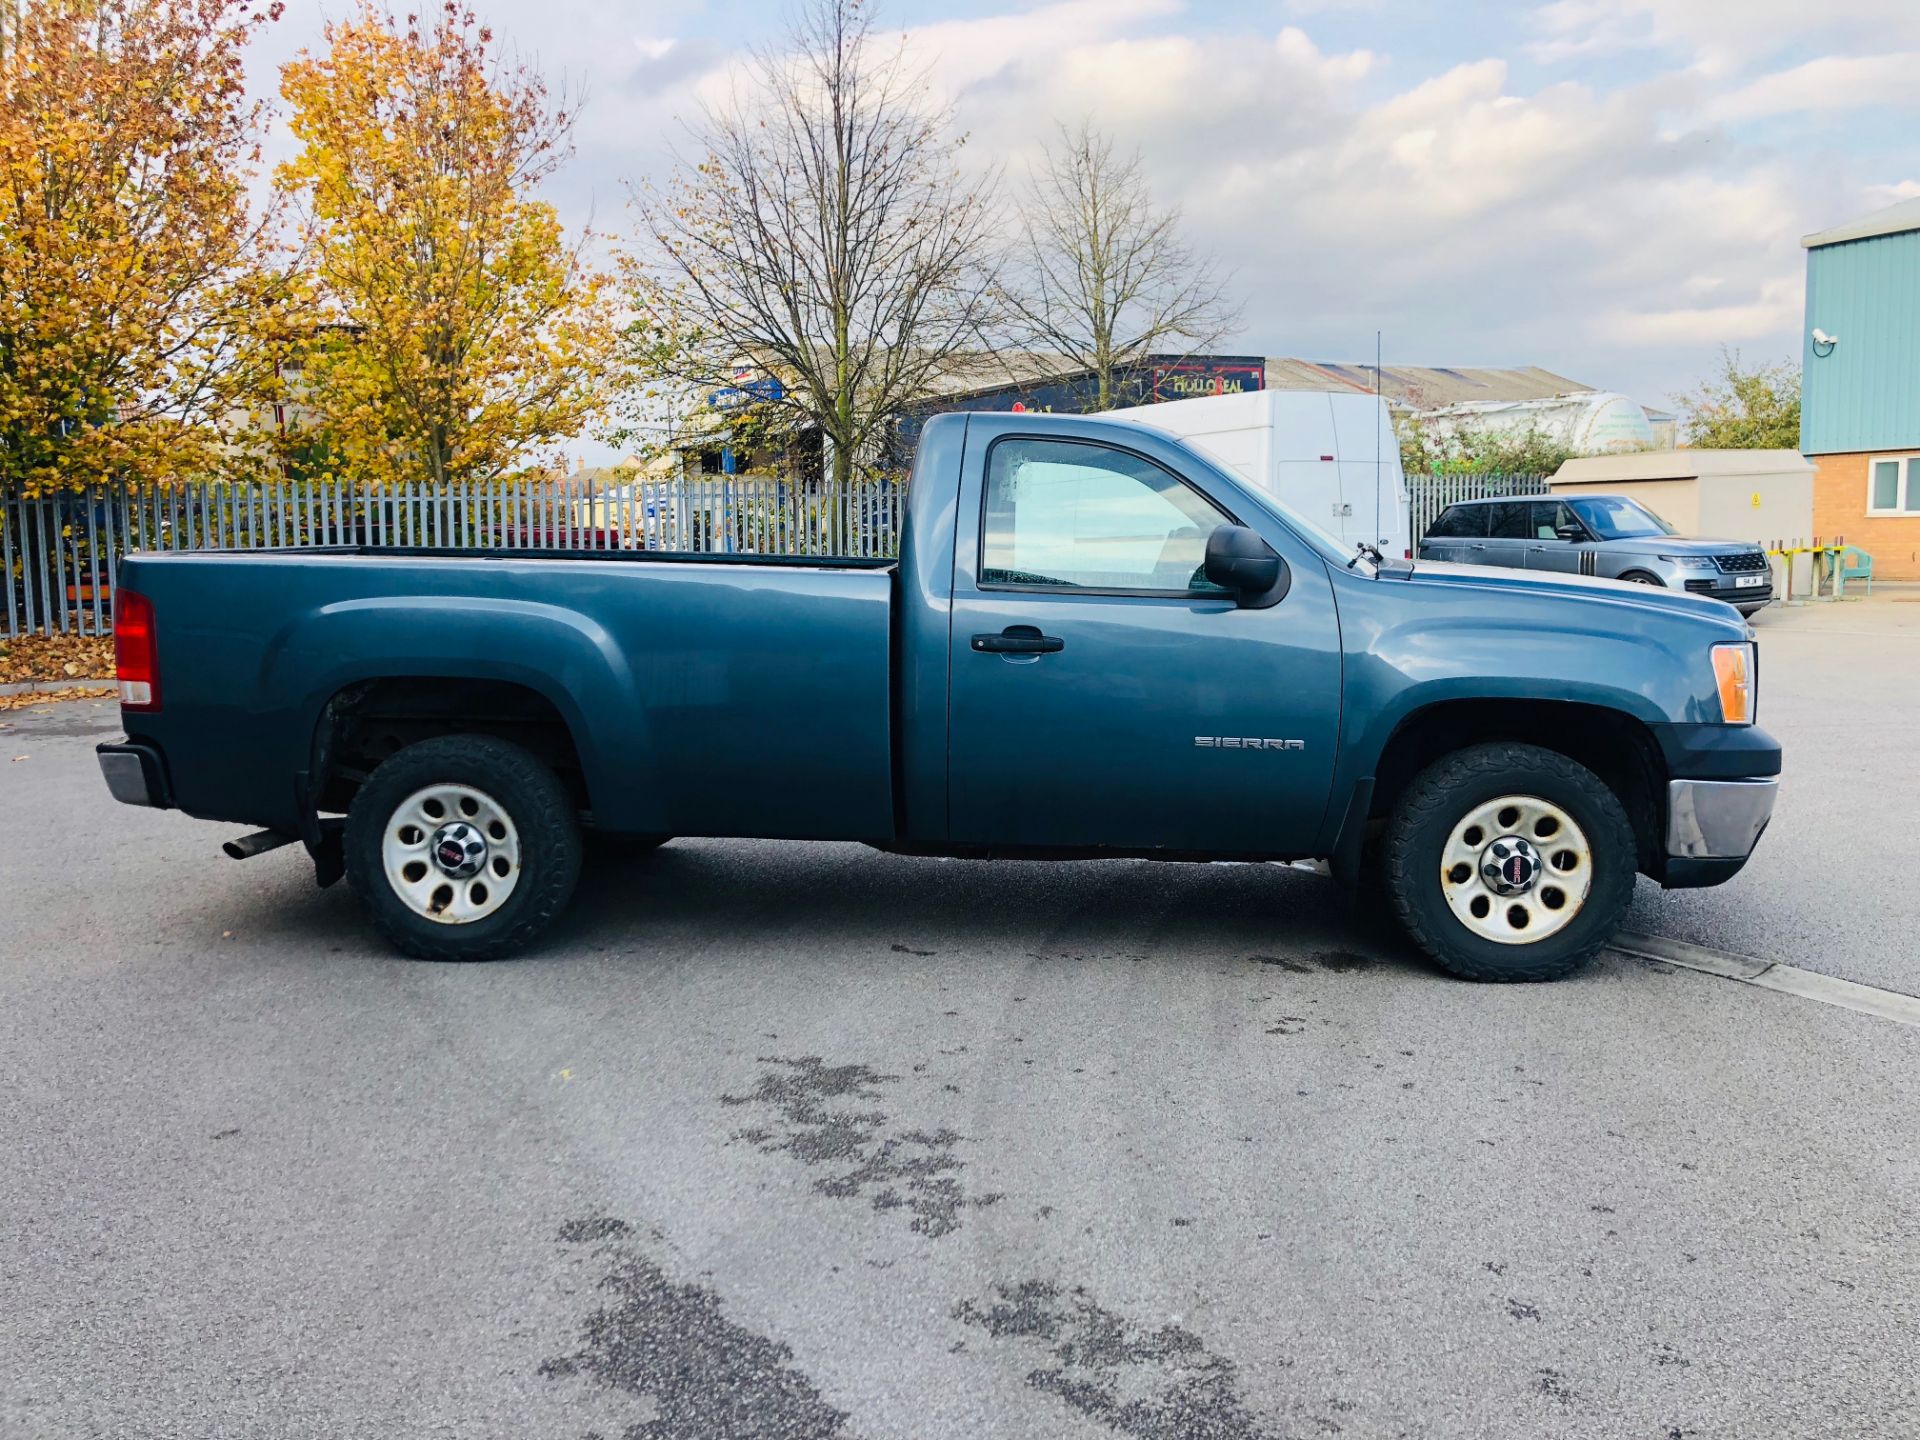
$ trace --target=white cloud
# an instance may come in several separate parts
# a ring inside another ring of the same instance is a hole
[[[1529,48],[1536,59],[1555,60],[1648,48],[1668,48],[1690,58],[1703,72],[1720,76],[1819,40],[1829,48],[1878,52],[1920,42],[1920,5],[1911,0],[1641,0],[1557,0],[1536,9],[1529,18],[1538,39]]]
[[[1878,105],[1920,107],[1920,52],[1908,51],[1869,56],[1823,56],[1788,69],[1765,74],[1711,102],[1707,112],[1715,119],[1732,122],[1798,112],[1854,110]]]
[[[1283,7],[1288,14],[1297,17],[1309,17],[1328,13],[1343,12],[1347,13],[1377,11],[1382,8],[1385,0],[1283,0]]]
[[[1335,359],[1370,355],[1375,326],[1385,329],[1389,357],[1434,364],[1539,364],[1658,403],[1690,382],[1723,343],[1744,344],[1754,356],[1796,353],[1804,259],[1798,236],[1920,192],[1908,153],[1892,173],[1865,173],[1874,152],[1765,150],[1743,135],[1754,119],[1920,96],[1920,0],[1563,0],[1534,9],[1520,34],[1479,31],[1486,48],[1476,57],[1466,26],[1449,64],[1430,54],[1391,53],[1392,27],[1376,49],[1327,47],[1311,14],[1351,0],[1260,1],[1236,34],[1192,0],[1004,0],[1008,13],[914,27],[905,41],[971,137],[965,156],[1020,176],[1058,122],[1090,117],[1142,157],[1160,197],[1183,206],[1193,242],[1235,269],[1246,318],[1234,347]],[[501,32],[548,69],[590,82],[578,153],[555,194],[573,220],[596,201],[600,227],[620,227],[621,180],[663,175],[679,119],[728,90],[744,44],[776,42],[776,28],[721,43],[649,33],[628,8],[593,0],[488,0]],[[1535,57],[1568,59],[1561,83],[1535,84],[1515,53],[1530,45]],[[1633,79],[1605,81],[1624,65],[1585,62],[1629,56]]]
[[[1609,92],[1570,82],[1521,91],[1502,59],[1475,60],[1381,95],[1369,84],[1386,72],[1371,53],[1325,54],[1301,31],[1288,28],[1263,45],[1242,37],[1160,36],[1093,40],[1002,69],[989,90],[960,93],[960,114],[991,156],[1031,155],[1055,114],[1088,115],[1142,152],[1160,194],[1183,205],[1195,240],[1235,265],[1246,304],[1245,348],[1352,358],[1380,324],[1405,358],[1442,363],[1558,363],[1595,383],[1629,385],[1650,369],[1636,358],[1621,372],[1579,356],[1649,345],[1706,347],[1796,328],[1804,200],[1790,171],[1742,158],[1684,117],[1699,85],[1682,77]]]
[[[1692,347],[1775,339],[1799,325],[1804,291],[1800,280],[1781,277],[1763,282],[1759,293],[1746,300],[1720,305],[1639,310],[1627,306],[1606,311],[1596,317],[1595,332],[1602,338],[1631,345],[1682,345]]]
[[[1865,194],[1867,202],[1872,207],[1881,208],[1911,199],[1920,198],[1920,179],[1907,179],[1901,181],[1867,187]]]

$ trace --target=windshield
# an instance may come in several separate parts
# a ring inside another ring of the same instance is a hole
[[[1675,530],[1657,515],[1632,500],[1620,497],[1593,497],[1571,500],[1571,507],[1588,528],[1601,540],[1618,540],[1677,534]]]

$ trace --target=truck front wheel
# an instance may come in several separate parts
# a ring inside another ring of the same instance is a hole
[[[1447,754],[1419,774],[1400,797],[1388,824],[1384,854],[1387,886],[1396,912],[1414,941],[1447,971],[1462,978],[1485,981],[1535,981],[1562,978],[1584,965],[1614,935],[1632,894],[1637,854],[1632,827],[1618,798],[1594,772],[1556,752],[1528,744],[1491,742]]]
[[[409,745],[380,764],[351,802],[345,834],[347,877],[375,926],[399,950],[415,958],[456,961],[497,959],[519,951],[549,926],[568,902],[580,874],[582,845],[574,802],[556,775],[524,747],[486,736],[444,736]]]

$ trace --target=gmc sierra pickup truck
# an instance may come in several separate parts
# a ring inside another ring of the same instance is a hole
[[[115,632],[126,739],[99,747],[106,782],[119,800],[264,828],[225,847],[238,857],[301,840],[323,885],[345,875],[390,943],[423,959],[491,959],[522,949],[555,919],[577,884],[584,838],[605,831],[642,848],[676,835],[861,841],[884,851],[984,858],[1325,859],[1343,884],[1378,883],[1412,939],[1450,973],[1490,981],[1564,976],[1609,940],[1640,872],[1669,887],[1716,885],[1740,870],[1772,812],[1781,750],[1755,722],[1757,657],[1751,630],[1724,602],[1616,582],[1354,555],[1179,441],[1138,424],[1030,414],[971,414],[932,419],[916,453],[898,562],[697,555],[347,548],[128,556],[119,573]]]

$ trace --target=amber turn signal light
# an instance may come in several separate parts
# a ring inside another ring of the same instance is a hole
[[[1753,647],[1749,644],[1728,644],[1714,647],[1711,653],[1724,722],[1731,724],[1748,724],[1753,723],[1755,711],[1755,692]]]

